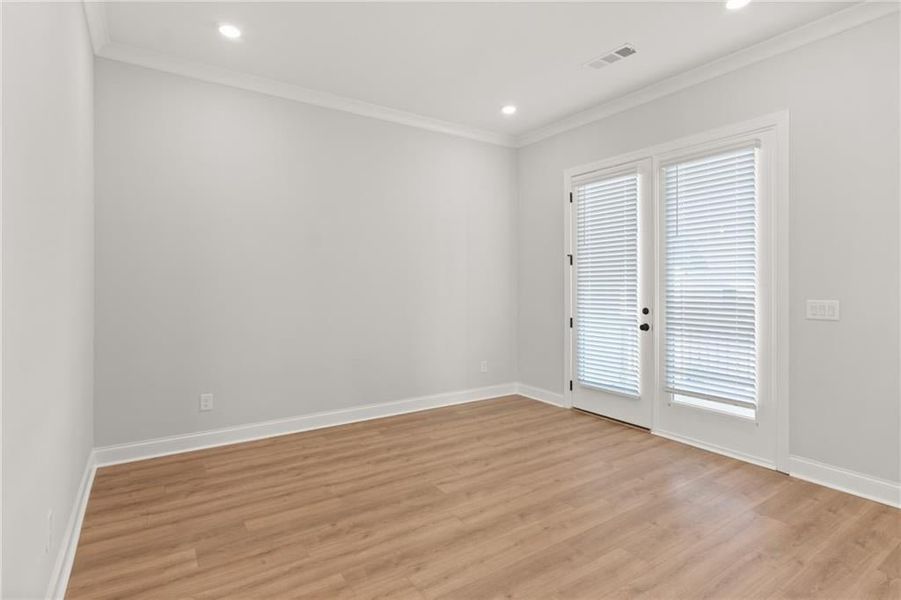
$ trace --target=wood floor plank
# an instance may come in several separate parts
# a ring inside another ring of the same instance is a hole
[[[612,598],[901,598],[901,511],[580,413],[512,396],[103,468],[97,471],[66,596],[71,599],[143,599],[406,598],[415,600],[513,598],[569,600]]]

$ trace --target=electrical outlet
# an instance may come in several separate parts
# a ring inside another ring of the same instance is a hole
[[[47,555],[52,547],[53,539],[53,522],[54,518],[53,511],[49,510],[47,517],[47,528],[45,544],[44,551]]]
[[[214,398],[212,393],[205,393],[200,395],[199,402],[199,411],[212,411],[214,407]]]
[[[487,373],[488,371],[488,361],[484,360],[482,361],[481,362],[480,369],[482,373]]]
[[[838,321],[840,318],[840,306],[838,300],[806,300],[806,318],[810,320],[831,320]]]

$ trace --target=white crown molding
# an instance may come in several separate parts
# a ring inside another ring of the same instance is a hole
[[[82,3],[94,53],[99,54],[103,47],[110,43],[110,39],[107,20],[106,16],[105,3],[96,1],[84,0]]]
[[[183,60],[132,46],[111,42],[103,46],[96,54],[100,57],[208,82],[237,88],[317,106],[440,133],[513,148],[514,140],[512,136],[468,127],[454,123],[307,88],[288,83],[212,66]]]
[[[94,52],[96,56],[192,78],[340,111],[426,130],[513,148],[515,140],[513,136],[480,129],[316,90],[292,84],[239,72],[184,60],[132,46],[111,41],[105,9],[106,1],[82,0]]]
[[[761,61],[790,51],[898,11],[898,4],[894,2],[877,2],[869,1],[852,6],[769,39],[622,96],[517,136],[515,142],[516,147],[523,147],[564,132],[608,117]]]
[[[60,546],[45,596],[46,599],[60,600],[64,598],[74,561],[83,521],[96,470],[95,451],[92,450],[88,456],[80,485]]]
[[[887,15],[898,10],[896,2],[866,1],[701,66],[681,73],[631,93],[517,136],[483,130],[287,83],[180,59],[112,41],[109,35],[104,2],[82,0],[95,54],[100,57],[246,90],[427,130],[507,147],[521,147],[607,117],[788,51]]]

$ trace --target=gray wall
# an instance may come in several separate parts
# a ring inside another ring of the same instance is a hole
[[[791,116],[790,297],[790,341],[791,453],[890,480],[899,481],[899,142],[899,59],[897,15],[890,16],[524,148],[519,153],[518,369],[520,381],[556,392],[562,392],[564,328],[563,283],[563,170],[572,167],[788,108]],[[807,298],[839,298],[842,320],[836,323],[804,320],[804,303]]]
[[[898,21],[892,16],[539,143],[514,151],[101,60],[97,61],[96,410],[92,410],[94,337],[93,62],[80,4],[3,4],[2,440],[3,597],[43,597],[96,431],[98,446],[519,380],[554,392],[562,391],[562,171],[567,168],[786,108],[791,111],[791,453],[887,479],[899,480],[899,75]],[[843,321],[825,324],[803,320],[804,298],[840,298]],[[202,392],[216,393],[216,410],[199,414],[196,397]],[[54,515],[49,551],[44,549],[50,510]]]
[[[96,442],[100,446],[514,381],[515,346],[515,151],[104,60],[98,60],[96,94],[97,219]],[[199,413],[198,394],[215,393],[215,411]],[[488,360],[489,373],[480,373],[480,361]]]
[[[2,554],[4,598],[43,598],[67,526],[92,444],[93,234],[93,116],[92,81],[93,59],[81,4],[2,4],[2,122],[2,327]],[[49,551],[44,548],[48,535],[48,511],[54,513]]]

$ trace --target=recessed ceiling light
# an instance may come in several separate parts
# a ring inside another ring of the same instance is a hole
[[[738,10],[748,5],[751,0],[727,0],[726,4],[726,8],[730,10]]]
[[[231,24],[221,24],[219,27],[219,32],[225,37],[229,39],[237,39],[241,37],[241,32],[239,28]]]
[[[505,115],[512,115],[516,113],[517,109],[517,107],[513,105],[507,105],[502,107],[501,112]]]

